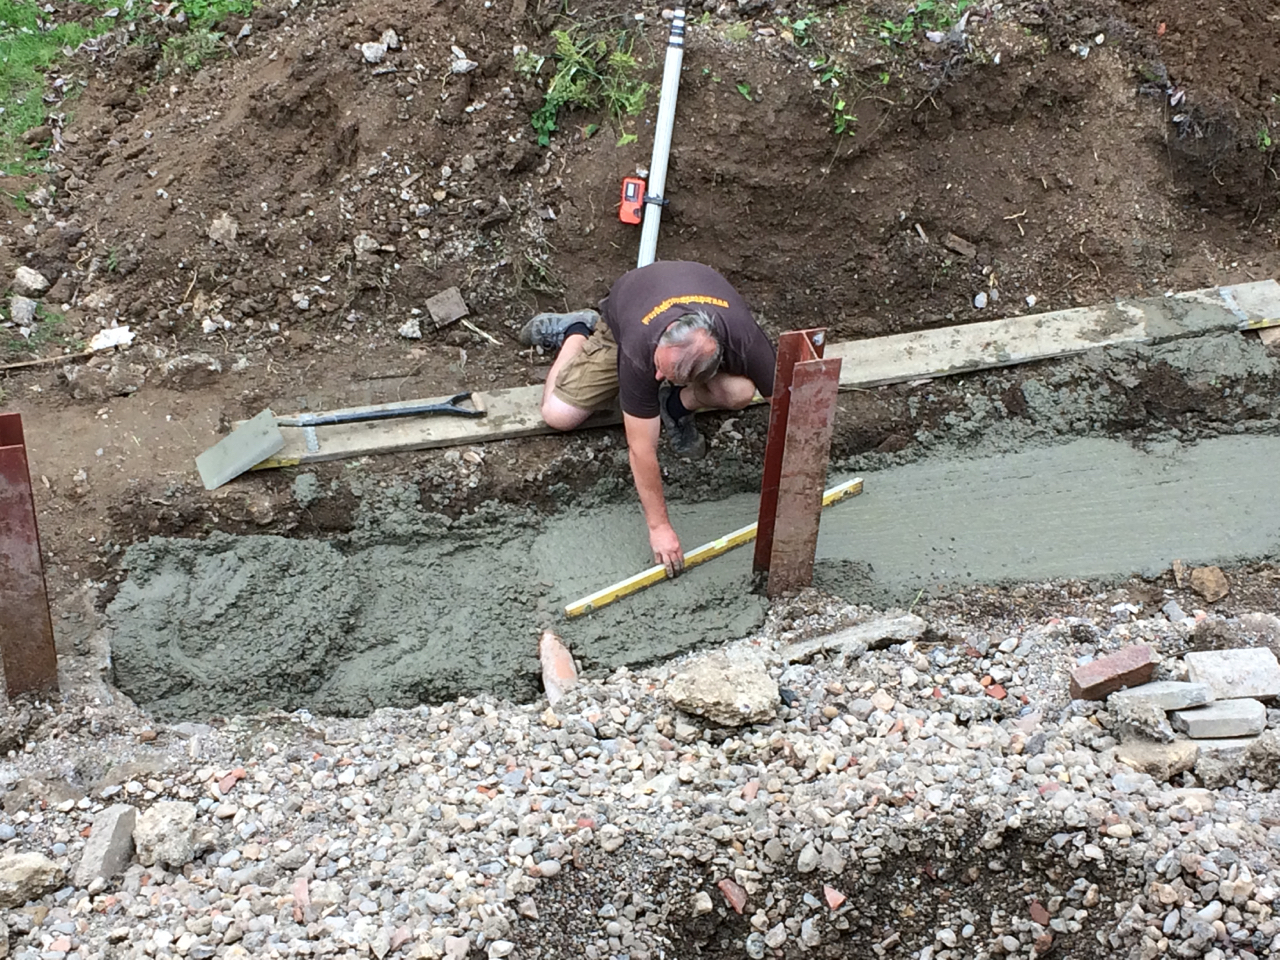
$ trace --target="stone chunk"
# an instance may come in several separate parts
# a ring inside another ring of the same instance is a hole
[[[469,310],[457,287],[450,287],[429,298],[425,305],[429,314],[437,328],[444,326],[468,315]]]
[[[179,868],[191,861],[195,854],[194,826],[196,817],[196,807],[192,804],[180,801],[160,801],[137,817],[134,836],[139,862],[146,867],[157,863]]]
[[[10,300],[10,318],[14,324],[21,328],[31,326],[35,324],[38,305],[36,300],[24,296],[14,295]]]
[[[37,297],[49,288],[50,284],[49,280],[39,272],[29,267],[19,266],[16,271],[12,285],[12,290],[15,295],[26,297]]]
[[[952,233],[948,233],[942,237],[941,242],[943,246],[955,252],[968,259],[974,259],[977,255],[978,251],[976,246],[971,242]]]
[[[91,832],[75,875],[76,886],[84,887],[96,879],[108,880],[121,873],[127,868],[134,850],[133,834],[136,822],[136,810],[131,804],[116,804],[106,808],[94,817]]]
[[[1194,766],[1194,773],[1204,786],[1215,789],[1235,783],[1246,775],[1246,767],[1249,749],[1256,743],[1257,738],[1235,738],[1231,739],[1207,739],[1195,741],[1200,751]]]
[[[1207,704],[1215,698],[1207,684],[1182,681],[1157,681],[1113,692],[1108,699],[1109,707],[1122,703],[1133,703],[1144,702],[1165,711],[1180,710]]]
[[[1157,743],[1138,740],[1121,745],[1117,750],[1116,759],[1137,771],[1148,774],[1158,780],[1167,781],[1176,775],[1191,769],[1196,763],[1199,752],[1199,743],[1188,740],[1175,740],[1169,743]]]
[[[63,872],[55,862],[38,853],[19,853],[0,857],[0,908],[18,908],[30,901],[38,899],[59,886],[63,879]]]
[[[1175,737],[1174,731],[1168,721],[1166,711],[1149,701],[1141,699],[1118,699],[1114,693],[1107,702],[1122,740],[1143,739],[1164,742],[1172,741]]]
[[[736,726],[764,721],[775,716],[779,697],[778,687],[759,660],[749,655],[731,655],[716,651],[692,661],[667,684],[665,695],[677,708],[727,726]]]
[[[884,649],[894,644],[918,639],[924,635],[928,626],[927,622],[919,616],[908,614],[900,617],[887,617],[857,624],[825,636],[812,638],[787,645],[780,651],[783,658],[791,662],[807,662],[820,652],[837,652],[846,657],[856,657],[868,650]]]
[[[1100,700],[1122,687],[1131,687],[1146,683],[1153,674],[1156,664],[1156,652],[1150,645],[1140,644],[1124,648],[1116,653],[1084,664],[1071,671],[1070,692],[1073,699]]]
[[[1230,591],[1229,583],[1223,571],[1218,566],[1208,566],[1192,569],[1190,577],[1190,584],[1192,589],[1208,602],[1212,603],[1225,597]]]
[[[1246,751],[1246,761],[1251,777],[1262,782],[1268,786],[1275,786],[1280,779],[1280,730],[1273,729],[1265,732],[1251,742]]]
[[[1197,651],[1187,653],[1184,658],[1188,671],[1188,680],[1207,684],[1215,699],[1246,698],[1254,697],[1266,698],[1280,695],[1280,663],[1273,652],[1266,648],[1242,648],[1227,650]]]
[[[1192,709],[1178,711],[1173,714],[1174,725],[1194,739],[1213,739],[1259,735],[1266,727],[1266,709],[1260,701],[1249,699],[1231,699]]]

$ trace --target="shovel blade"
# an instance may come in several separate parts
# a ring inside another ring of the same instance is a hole
[[[206,490],[213,490],[228,482],[279,451],[284,446],[285,440],[278,426],[273,412],[268,408],[246,422],[196,458],[196,464]]]

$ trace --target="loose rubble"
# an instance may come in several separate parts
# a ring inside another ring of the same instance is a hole
[[[803,600],[778,606],[760,636],[657,668],[582,680],[551,707],[480,697],[410,710],[381,710],[364,720],[322,720],[303,711],[207,724],[138,725],[103,738],[101,706],[44,717],[58,737],[21,734],[0,775],[6,787],[0,889],[16,909],[9,915],[12,955],[26,960],[165,957],[685,957],[715,943],[747,957],[815,955],[958,958],[984,956],[1263,957],[1280,947],[1273,904],[1280,891],[1280,804],[1273,793],[1280,729],[1255,737],[1162,743],[1120,738],[1120,704],[1183,712],[1204,710],[1205,682],[1182,680],[1194,652],[1237,661],[1239,650],[1186,651],[1203,618],[1093,621],[1073,616],[975,626],[944,617],[926,620],[914,637],[877,650],[818,645],[800,664],[787,655],[796,645],[849,630],[875,633],[898,616]],[[1083,667],[1141,645],[1156,682],[1113,693],[1107,701],[1070,699],[1069,680]],[[683,688],[718,675],[723,694],[694,699],[731,727],[679,710]],[[1147,765],[1131,758],[1141,750],[1187,751],[1201,758]],[[1242,619],[1217,622],[1246,648],[1261,635]],[[747,720],[741,695],[759,687],[761,720]]]

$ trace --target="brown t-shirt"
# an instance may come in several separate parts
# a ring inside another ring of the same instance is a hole
[[[763,397],[771,396],[776,362],[775,348],[756,324],[745,301],[719,273],[704,264],[680,261],[659,261],[627,273],[617,280],[599,308],[618,345],[619,396],[623,412],[643,419],[659,416],[658,391],[654,353],[661,335],[670,324],[683,315],[699,309],[715,319],[723,350],[720,370],[749,378]]]

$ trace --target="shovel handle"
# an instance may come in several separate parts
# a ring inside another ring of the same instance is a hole
[[[281,426],[306,427],[434,414],[456,415],[471,418],[484,417],[487,412],[481,402],[469,391],[457,394],[443,402],[422,403],[389,408],[385,405],[357,408],[323,414],[303,414],[295,417],[277,418],[277,424]],[[473,404],[471,408],[458,406],[464,401],[471,399]]]

